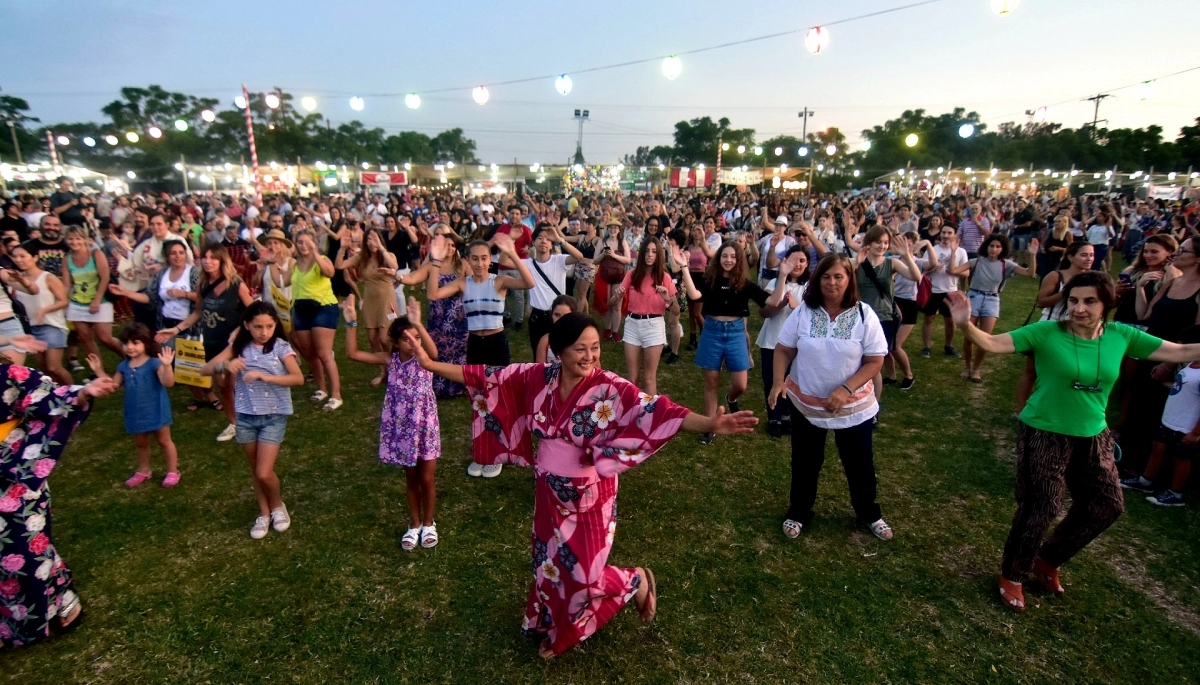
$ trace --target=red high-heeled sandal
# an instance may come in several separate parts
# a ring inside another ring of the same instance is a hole
[[[1002,600],[1006,606],[1013,611],[1019,613],[1025,611],[1025,605],[1022,584],[1008,580],[1001,575],[999,577],[999,592]]]
[[[1060,582],[1058,569],[1052,567],[1046,562],[1040,558],[1035,558],[1033,565],[1032,574],[1039,584],[1047,590],[1060,597],[1065,595],[1065,589]]]

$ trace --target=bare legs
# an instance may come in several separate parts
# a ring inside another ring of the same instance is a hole
[[[315,356],[319,359],[322,370],[328,375],[329,380],[330,396],[335,399],[342,400],[341,393],[339,371],[334,357],[333,346],[336,329],[331,329],[315,327],[311,330]]]
[[[974,345],[969,338],[965,336],[963,354],[968,378],[973,381],[981,380],[980,373],[985,351]],[[971,317],[971,322],[987,334],[991,334],[997,322],[997,317]]]
[[[177,452],[176,447],[171,437],[170,426],[164,426],[154,432],[137,434],[134,436],[138,462],[137,473],[150,474],[152,470],[150,462],[151,456],[151,437],[154,437],[163,453],[165,465],[167,473],[178,473]]]
[[[668,309],[665,315],[669,351],[678,355],[682,332],[680,325],[680,308],[678,303],[674,301]]]
[[[97,340],[120,357],[124,356],[122,346],[112,335],[112,323],[90,323],[76,321],[74,325],[81,344],[89,354],[100,355]]]
[[[418,462],[416,466],[405,468],[408,501],[410,514],[410,528],[417,528],[433,525],[435,517],[436,497],[435,478],[436,460],[423,460]]]
[[[706,416],[714,416],[718,406],[718,392],[720,385],[720,371],[704,370],[705,380],[704,398]],[[730,386],[727,396],[727,400],[735,402],[744,394],[747,386],[748,371],[730,371]]]
[[[280,449],[280,445],[255,442],[243,445],[252,473],[253,486],[260,509],[260,516],[269,518],[272,510],[283,506],[280,493],[280,482],[274,471],[274,466]]]
[[[590,314],[590,296],[593,285],[593,281],[576,279],[576,298],[579,311],[585,314]]]
[[[384,345],[385,333],[385,329],[381,328],[368,328],[367,331],[371,347],[373,352],[384,352],[386,349]],[[381,365],[379,374],[370,382],[372,387],[376,387],[382,383],[387,377],[387,365]],[[352,330],[348,330],[346,335],[352,335],[356,332]]]
[[[60,348],[56,349],[51,348],[37,354],[38,365],[59,384],[68,386],[74,384],[73,378],[63,365],[64,353],[64,349]]]
[[[645,379],[644,385],[640,385],[643,391],[650,395],[657,395],[657,370],[663,349],[662,345],[643,348],[625,343],[624,348],[627,372],[626,379],[638,386],[638,380],[641,362],[644,357],[645,367],[644,373]]]

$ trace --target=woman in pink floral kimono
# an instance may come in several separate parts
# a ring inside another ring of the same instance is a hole
[[[751,432],[757,420],[749,410],[728,415],[720,408],[712,418],[696,414],[662,396],[648,396],[623,378],[599,368],[600,342],[595,322],[585,314],[566,314],[550,328],[549,346],[561,361],[554,364],[518,364],[505,367],[459,366],[435,362],[419,351],[419,364],[434,373],[466,385],[475,411],[474,440],[502,463],[535,467],[536,483],[532,541],[534,578],[522,626],[528,635],[546,634],[539,653],[547,659],[561,653],[595,633],[632,598],[643,621],[653,620],[656,610],[655,576],[649,569],[616,567],[607,564],[616,527],[617,474],[645,461],[681,429],[701,433],[733,434]],[[540,439],[536,460],[533,455],[531,435]]]
[[[29,645],[48,636],[51,626],[64,629],[75,624],[81,610],[80,599],[73,589],[70,572],[53,544],[48,476],[59,460],[73,431],[88,416],[90,399],[109,394],[117,387],[109,378],[97,380],[86,386],[59,386],[48,376],[23,366],[0,364],[0,495],[0,647]]]

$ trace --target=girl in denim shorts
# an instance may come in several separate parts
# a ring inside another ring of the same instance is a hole
[[[243,447],[252,469],[253,485],[261,512],[249,532],[253,540],[266,537],[269,523],[278,533],[287,530],[290,525],[290,517],[281,498],[280,482],[273,469],[286,431],[287,419],[293,412],[289,387],[303,385],[304,379],[294,351],[285,338],[282,325],[273,307],[258,300],[247,308],[232,344],[204,366],[201,374],[228,373],[235,377],[234,404],[236,412],[236,439]]]

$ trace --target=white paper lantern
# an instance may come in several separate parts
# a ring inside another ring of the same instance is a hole
[[[317,102],[314,96],[304,96],[301,100],[301,106],[305,111],[310,112],[314,111],[317,106]]]
[[[117,145],[119,141],[116,135],[109,135],[105,136],[105,142],[111,146]]]
[[[1017,7],[1019,3],[1019,0],[990,0],[990,5],[992,10],[997,16],[1004,17],[1012,13]]]
[[[830,156],[837,154],[838,150],[838,145],[830,143],[825,149],[826,154]]]
[[[187,131],[189,127],[187,121],[180,119],[174,120],[174,125],[175,129],[181,132]]]
[[[280,99],[278,95],[273,93],[269,93],[264,96],[264,101],[267,107],[271,109],[277,109],[280,105]]]
[[[212,110],[205,109],[200,114],[202,120],[208,123],[215,121],[216,115]]]
[[[558,93],[565,96],[571,92],[573,87],[572,79],[567,74],[562,74],[555,79],[555,88]]]
[[[149,137],[156,139],[160,138],[163,134],[162,130],[156,126],[151,126],[148,130]]]
[[[65,136],[58,136],[56,139],[57,144],[61,146],[65,146],[69,145],[69,138]]]
[[[490,95],[488,89],[484,86],[480,85],[475,87],[472,92],[472,97],[476,104],[483,105],[488,102]]]
[[[805,36],[805,45],[809,52],[815,54],[819,54],[825,50],[828,46],[830,41],[830,34],[829,30],[823,27],[818,26],[810,29]]]
[[[809,154],[809,148],[806,146],[801,146],[797,151],[799,156],[804,157]]]
[[[674,55],[670,55],[663,60],[661,67],[663,75],[669,80],[674,80],[679,76],[682,70],[682,64],[680,59]]]
[[[89,147],[93,147],[96,145],[96,141],[92,136],[87,136],[82,139],[82,141],[85,145]]]
[[[405,104],[410,109],[418,109],[421,104],[421,99],[419,95],[415,93],[408,93],[405,97]]]
[[[918,144],[919,140],[918,135],[914,133],[909,133],[905,139],[905,143],[907,147],[914,147]]]
[[[239,95],[235,97],[235,104],[238,108],[243,109],[247,107],[247,101],[243,95]]]
[[[961,138],[970,138],[975,132],[975,126],[971,123],[964,123],[959,127],[958,132]]]
[[[869,151],[872,146],[871,140],[864,140],[860,145],[860,149],[864,152]]]
[[[358,96],[350,97],[349,104],[352,110],[357,111],[362,111],[365,106],[365,102],[363,98]]]

